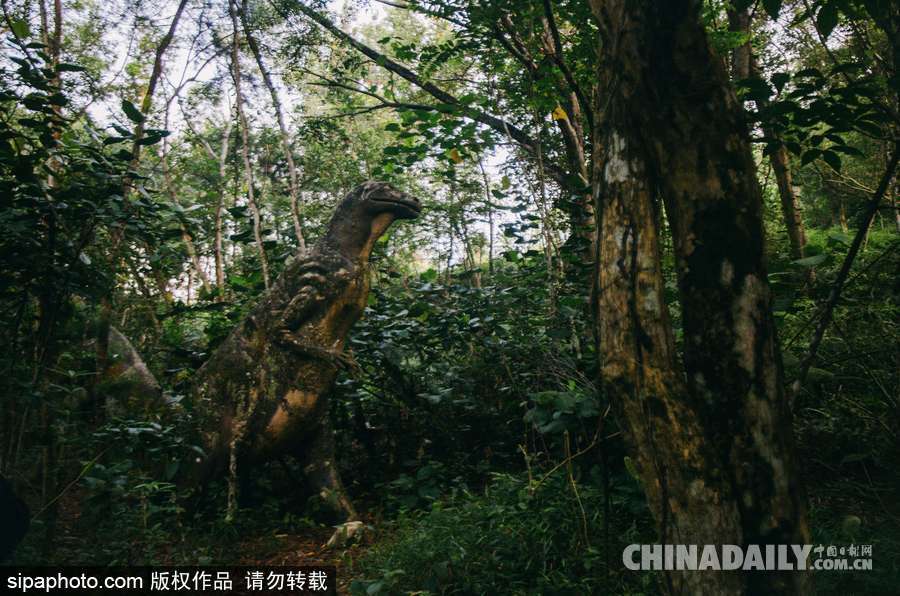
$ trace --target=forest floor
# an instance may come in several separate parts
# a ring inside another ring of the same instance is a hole
[[[161,529],[155,541],[151,531],[143,530],[140,537],[152,538],[146,543],[116,537],[104,544],[93,521],[82,514],[89,508],[86,491],[75,487],[59,498],[52,554],[42,553],[35,546],[41,542],[43,525],[40,521],[33,525],[25,544],[17,555],[17,563],[26,565],[50,558],[59,565],[186,565],[285,566],[334,566],[337,571],[337,594],[350,594],[349,587],[354,578],[351,571],[354,558],[362,554],[374,542],[371,533],[351,545],[340,548],[325,548],[326,544],[334,531],[333,527],[322,525],[281,528],[257,514],[250,513],[232,528],[217,520],[182,529],[179,540],[172,528]],[[109,553],[117,551],[117,556],[110,560]],[[123,550],[124,542],[130,542]]]
[[[337,571],[337,594],[349,594],[351,582],[368,574],[357,564],[375,544],[395,538],[386,519],[365,519],[371,529],[359,541],[345,548],[329,549],[324,547],[334,528],[305,518],[277,515],[274,506],[242,509],[237,522],[226,524],[218,514],[195,518],[187,525],[174,527],[170,524],[147,528],[129,527],[123,518],[106,518],[107,525],[89,516],[93,505],[85,488],[75,487],[60,497],[53,554],[41,553],[35,546],[43,542],[43,524],[38,520],[18,556],[17,563],[26,565],[49,560],[61,565],[199,565],[274,566],[334,566]],[[822,594],[885,593],[886,586],[897,586],[900,555],[900,535],[897,524],[900,509],[889,497],[892,492],[887,484],[853,482],[847,479],[827,481],[820,477],[818,482],[811,480],[811,508],[815,543],[828,545],[873,544],[877,566],[874,573],[821,573],[816,581]]]
[[[333,528],[311,528],[300,534],[284,534],[248,536],[241,543],[240,550],[246,555],[234,562],[238,565],[285,566],[336,566],[338,582],[337,589],[338,594],[349,594],[349,586],[352,579],[347,572],[352,567],[352,553],[357,551],[338,549],[330,549],[323,547],[333,532]]]

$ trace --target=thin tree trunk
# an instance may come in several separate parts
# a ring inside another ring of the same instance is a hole
[[[762,124],[763,135],[768,139],[772,139],[778,146],[770,153],[769,157],[778,188],[783,218],[789,241],[791,257],[796,260],[804,257],[804,250],[806,242],[805,231],[798,199],[793,187],[788,154],[778,135],[770,126]],[[747,34],[748,40],[733,51],[732,60],[733,78],[738,80],[761,76],[761,71],[754,55],[749,37],[751,33],[751,18],[746,10],[741,11],[729,10],[728,15],[730,30]],[[769,103],[765,100],[757,100],[758,107],[763,108]]]
[[[216,282],[220,295],[224,294],[225,280],[223,241],[223,216],[226,180],[226,172],[230,133],[232,121],[229,114],[221,139],[221,145],[218,160],[219,165],[218,192],[215,213],[215,266]]]
[[[289,135],[286,125],[280,100],[270,74],[265,65],[261,51],[248,26],[246,11],[247,4],[246,0],[242,0],[240,15],[246,39],[271,97],[279,128],[282,146],[288,166],[290,202],[292,219],[295,235],[297,239],[299,254],[305,254],[306,247],[299,210],[299,187],[296,167],[293,157]]]
[[[700,0],[590,0],[603,42],[600,53],[601,88],[611,93],[594,110],[602,120],[601,134],[595,145],[604,147],[605,157],[595,170],[606,194],[601,221],[601,253],[596,295],[603,382],[637,454],[637,468],[664,543],[699,544],[809,544],[804,497],[797,471],[790,416],[782,378],[763,254],[762,200],[741,108],[732,91],[721,61],[711,52],[699,18]],[[804,572],[700,573],[663,572],[664,590],[669,593],[752,594],[809,594],[811,589],[809,574]],[[651,200],[657,193],[663,198],[672,227],[684,331],[684,361],[681,366],[674,357],[659,265],[658,228]]]
[[[154,94],[163,70],[163,58],[173,39],[186,4],[188,0],[181,0],[177,8],[166,34],[160,41],[155,53],[152,71],[140,106],[140,110],[145,119],[135,125],[133,136],[131,170],[136,169],[140,160],[140,156],[146,121],[146,117],[150,114]],[[126,190],[131,188],[129,183]]]
[[[130,170],[135,172],[140,164],[141,144],[145,130],[144,125],[152,107],[153,96],[163,69],[163,58],[173,39],[188,0],[181,0],[172,19],[168,30],[156,48],[152,71],[141,103],[140,110],[146,120],[135,125],[132,144]],[[113,306],[111,297],[107,294],[101,301],[100,314],[98,324],[97,358],[98,370],[103,371],[108,364],[107,344],[103,338],[109,334]],[[124,238],[124,225],[113,226],[110,235],[110,278],[114,280],[119,267],[118,251]],[[158,270],[154,268],[153,273],[160,291],[166,302],[171,302],[167,286]],[[129,195],[132,188],[132,179],[126,176],[122,189],[123,203],[127,213]]]
[[[792,176],[790,170],[788,154],[784,146],[780,145],[769,156],[778,187],[781,207],[790,245],[792,258],[796,260],[804,257],[806,241],[805,230],[798,199],[793,189]],[[764,135],[769,136],[774,135],[768,127],[763,127]]]
[[[39,9],[41,24],[41,34],[42,40],[45,45],[50,59],[48,65],[53,74],[49,81],[51,88],[58,93],[62,93],[62,82],[61,75],[57,68],[61,58],[62,25],[63,19],[61,0],[54,0],[53,7],[53,30],[51,34],[46,5],[44,0],[39,0]],[[58,142],[61,137],[62,107],[54,102],[51,106],[54,116],[50,126],[52,138]],[[47,179],[48,186],[52,189],[58,186],[55,174],[59,167],[59,161],[55,156],[51,155],[47,162],[49,173]]]
[[[182,233],[182,239],[194,269],[196,272],[207,295],[210,294],[212,289],[207,274],[203,269],[192,237],[186,225],[180,221],[179,223]],[[168,194],[173,204],[181,205],[174,187],[168,161],[168,142],[167,138],[163,138],[162,148],[160,157],[164,183]],[[168,130],[169,112],[169,104],[167,103],[164,119],[164,128]]]
[[[44,282],[38,299],[39,303],[33,383],[36,391],[42,392],[48,382],[57,353],[56,328],[59,323],[59,310],[68,299],[68,293],[57,291],[54,283],[47,277]],[[58,461],[55,456],[57,451],[57,436],[49,412],[50,405],[45,397],[40,406],[41,420],[40,440],[41,446],[41,473],[42,502],[48,505],[44,521],[43,553],[46,557],[52,553],[56,543],[55,537],[58,508],[56,502],[49,502],[57,487]],[[47,10],[43,0],[39,4],[43,39],[49,54],[49,66],[53,73],[49,85],[58,93],[62,93],[62,78],[56,67],[60,64],[63,19],[62,4],[60,0],[53,0],[53,31],[49,29]],[[47,232],[47,260],[45,276],[51,276],[54,269],[57,221],[54,213],[51,209],[41,220]],[[47,184],[51,194],[58,189],[57,172],[60,164],[58,158],[51,154],[46,164],[48,169]],[[60,105],[52,105],[53,117],[51,124],[51,136],[57,144],[61,137],[62,110]]]
[[[189,129],[201,143],[209,156],[218,163],[217,192],[215,212],[214,253],[216,284],[221,299],[224,289],[224,263],[223,240],[223,213],[227,182],[226,178],[227,170],[227,161],[230,135],[232,127],[232,116],[230,109],[223,125],[220,146],[218,154],[211,146],[190,124],[189,118],[185,114],[185,121]]]
[[[232,71],[235,87],[237,113],[242,139],[242,157],[246,174],[248,203],[253,217],[253,229],[255,241],[260,261],[264,283],[266,290],[270,288],[269,266],[261,234],[261,214],[255,199],[252,168],[249,151],[249,142],[248,125],[244,110],[241,88],[240,57],[239,48],[240,38],[237,15],[236,16],[237,7],[233,1],[229,0],[229,10],[232,22],[233,30],[232,59]]]
[[[562,250],[577,256],[580,265],[588,266],[592,263],[595,252],[596,235],[593,198],[589,186],[589,175],[584,147],[584,132],[581,124],[582,114],[581,102],[582,94],[573,90],[578,88],[562,58],[562,48],[549,5],[545,4],[546,13],[542,21],[545,32],[541,39],[545,55],[551,56],[563,72],[568,74],[572,91],[564,94],[560,103],[563,110],[554,110],[552,118],[562,138],[571,179],[579,181],[567,183],[569,188],[578,199],[573,201],[567,200],[560,206],[568,213],[572,232]],[[500,20],[500,26],[495,31],[495,37],[527,70],[531,84],[543,80],[545,76],[520,36],[509,14],[504,14]],[[532,144],[532,150],[539,167],[549,170],[542,155],[541,139],[539,134]],[[592,113],[590,107],[585,112]]]
[[[891,201],[891,208],[894,213],[895,217],[894,217],[896,229],[897,232],[900,232],[900,204],[898,204],[896,196],[900,196],[900,187],[892,194]]]
[[[490,182],[482,161],[479,157],[478,164],[484,181],[485,197],[488,210],[489,235],[488,242],[488,272],[492,277],[494,272],[493,254],[494,244],[494,224],[493,196],[490,187]]]

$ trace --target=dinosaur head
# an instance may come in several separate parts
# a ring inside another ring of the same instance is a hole
[[[384,182],[369,181],[360,185],[347,195],[337,207],[324,240],[347,256],[353,258],[359,257],[367,259],[376,241],[380,238],[393,222],[399,219],[414,219],[418,217],[421,207],[419,201]]]

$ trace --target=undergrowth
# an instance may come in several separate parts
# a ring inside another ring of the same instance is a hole
[[[561,470],[539,483],[521,475],[496,474],[482,495],[463,491],[434,504],[430,510],[400,514],[393,526],[391,536],[380,541],[355,561],[353,573],[359,577],[351,586],[351,594],[497,594],[501,586],[503,594],[581,594],[602,593],[633,594],[653,592],[654,580],[651,574],[622,573],[621,569],[621,544],[652,540],[652,531],[627,516],[609,515],[610,528],[604,528],[602,491],[587,483],[573,484]]]

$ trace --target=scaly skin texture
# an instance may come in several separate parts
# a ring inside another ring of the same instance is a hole
[[[308,480],[323,497],[352,521],[357,515],[346,495],[335,465],[334,448],[327,396],[340,366],[353,360],[343,351],[347,333],[363,312],[369,289],[368,260],[375,242],[395,220],[417,218],[419,202],[381,182],[368,182],[354,189],[338,206],[327,231],[310,252],[290,262],[272,287],[198,372],[193,392],[207,458],[199,458],[188,482],[203,484],[227,469],[229,481],[229,514],[233,513],[236,490],[236,478],[255,463],[288,454],[301,459]]]

